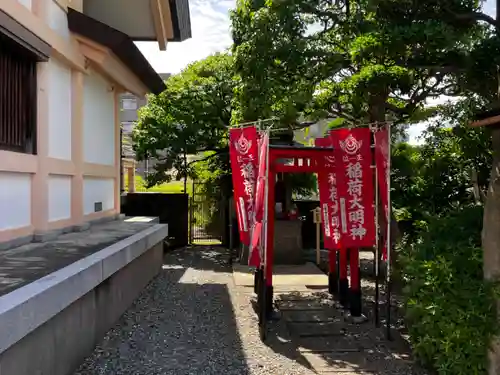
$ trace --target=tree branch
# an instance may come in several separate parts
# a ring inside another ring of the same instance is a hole
[[[224,154],[230,151],[228,147],[217,150],[218,151],[212,150],[216,152],[215,153],[206,157],[202,159],[193,160],[186,165],[186,167],[188,167],[192,164],[199,162],[206,161],[217,156]]]
[[[462,14],[457,14],[453,12],[450,10],[447,11],[454,16],[457,20],[464,21],[481,21],[485,22],[494,27],[498,30],[500,30],[500,22],[496,20],[492,17],[484,13],[480,12],[473,12]]]

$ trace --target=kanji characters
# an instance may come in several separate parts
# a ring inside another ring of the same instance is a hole
[[[333,173],[329,173],[328,176],[328,183],[331,185],[336,185],[337,183],[336,175]]]
[[[255,170],[253,164],[250,163],[246,163],[242,165],[240,172],[241,172],[241,176],[245,179],[252,180],[252,182],[255,178]]]
[[[349,212],[349,220],[351,223],[355,223],[364,224],[364,210],[362,209],[357,209],[357,210]]]
[[[348,187],[347,190],[347,191],[349,195],[361,195],[362,193],[362,180],[358,179],[352,179],[347,182]]]
[[[363,175],[362,167],[359,161],[355,163],[349,163],[346,167],[346,174],[349,179],[361,179]]]
[[[347,194],[351,197],[347,199],[347,208],[341,218],[346,222],[341,224],[345,233],[348,233],[352,240],[363,239],[367,232],[366,228],[364,227],[365,221],[365,210],[363,204],[363,200],[362,196],[363,192],[363,167],[361,163],[363,159],[359,153],[352,152],[350,153],[345,152],[342,159],[344,164],[345,170]]]
[[[328,204],[324,203],[326,204],[323,204],[323,220],[325,231],[325,235],[328,237],[330,237],[330,227],[331,226],[327,225],[329,221],[328,218],[329,217],[328,212]]]
[[[330,201],[334,201],[336,200],[338,196],[337,193],[337,189],[335,185],[330,185],[329,191],[329,195]]]
[[[367,232],[367,229],[360,224],[359,224],[356,226],[351,227],[350,232],[351,237],[353,240],[357,239],[361,239],[360,240],[364,238]]]
[[[364,206],[362,205],[362,201],[361,197],[357,195],[353,195],[349,201],[349,209],[352,210],[356,209],[357,210],[364,210]]]

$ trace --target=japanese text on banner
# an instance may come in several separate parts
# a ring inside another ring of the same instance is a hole
[[[265,198],[266,172],[268,165],[267,158],[269,142],[269,134],[267,133],[261,137],[259,144],[258,177],[256,185],[256,190],[254,198],[255,206],[254,216],[252,222],[251,241],[250,248],[249,265],[252,266],[259,267],[264,257],[263,251],[263,246],[260,246],[261,253],[259,251],[259,244],[263,244],[265,240],[263,237],[264,233],[262,222],[264,213]]]
[[[375,230],[373,176],[371,168],[370,130],[366,128],[358,128],[356,129],[339,129],[331,132],[333,146],[340,150],[340,156],[337,161],[337,171],[342,174],[342,178],[338,179],[338,185],[341,232],[343,248],[360,247],[372,247],[375,243]]]
[[[230,156],[233,180],[234,196],[241,242],[248,246],[250,243],[250,232],[254,214],[254,197],[256,181],[257,155],[257,131],[255,127],[248,127],[244,128],[234,128],[229,130],[230,146]]]
[[[337,181],[337,175],[335,157],[335,151],[332,150],[332,155],[324,157],[323,164],[318,172],[318,181],[320,200],[320,204],[323,218],[324,240],[325,247],[329,249],[340,248],[340,224],[338,196]],[[331,140],[328,138],[319,138],[315,140],[316,147],[331,147]]]

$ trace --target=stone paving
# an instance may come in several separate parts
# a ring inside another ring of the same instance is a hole
[[[393,331],[394,341],[387,341],[383,329],[375,327],[372,321],[359,324],[351,323],[347,312],[342,309],[326,292],[291,292],[278,295],[275,300],[290,339],[295,348],[318,374],[395,374],[414,375],[426,374],[413,363],[407,343],[399,335],[397,331]]]
[[[359,324],[353,323],[347,310],[343,309],[328,292],[326,288],[318,290],[318,286],[322,284],[320,276],[308,266],[306,276],[302,278],[298,275],[288,275],[289,284],[287,288],[283,285],[284,275],[280,274],[275,277],[280,285],[275,294],[275,304],[279,312],[280,319],[270,332],[286,338],[296,353],[296,360],[319,374],[335,374],[352,375],[356,374],[423,375],[427,373],[413,361],[401,314],[397,295],[391,299],[391,341],[386,339],[386,307],[382,280],[379,305],[380,317],[380,326],[376,327],[374,321],[374,296],[373,253],[365,252],[360,254],[362,270],[363,312],[368,318],[366,322]],[[311,274],[314,274],[315,287],[307,286],[306,283],[311,283]],[[323,272],[324,284],[328,283],[327,278]]]
[[[301,285],[301,275],[297,268],[290,275],[282,268],[276,280],[279,285],[274,296],[280,319],[269,322],[267,339],[264,344],[260,339],[256,311],[256,297],[244,267],[236,266],[236,273],[228,265],[227,250],[209,246],[197,246],[165,254],[163,271],[145,290],[74,375],[113,375],[146,374],[199,375],[205,374],[292,375],[332,374],[343,375],[368,374],[401,375],[421,375],[426,374],[413,363],[407,343],[402,337],[397,327],[393,328],[394,341],[386,341],[383,328],[376,328],[371,320],[360,325],[350,323],[344,312],[324,290],[317,290],[326,283],[326,276],[310,265],[306,266],[307,281],[318,285]],[[371,319],[371,281],[364,285],[366,295],[365,314]]]
[[[131,221],[127,220],[116,220],[93,225],[88,230],[81,232],[74,232],[60,235],[57,239],[42,243],[31,243],[0,252],[0,295],[3,295],[56,271],[83,258],[99,251],[121,240],[152,226],[154,222]]]

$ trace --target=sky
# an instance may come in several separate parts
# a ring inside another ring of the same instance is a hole
[[[158,73],[178,73],[190,63],[204,58],[216,52],[221,52],[227,49],[232,43],[230,31],[230,24],[229,11],[235,7],[236,0],[189,0],[192,31],[192,38],[182,42],[172,42],[167,45],[167,51],[159,51],[157,42],[142,42],[136,43],[138,47]],[[422,123],[411,127],[409,131],[411,143],[418,143],[418,137],[427,125]],[[490,15],[494,16],[495,10],[495,0],[485,0],[484,11]],[[443,102],[447,98],[437,98],[432,103]]]

